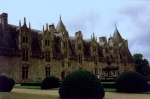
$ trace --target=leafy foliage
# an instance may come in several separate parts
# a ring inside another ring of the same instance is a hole
[[[14,79],[10,78],[10,80],[12,84],[13,87],[15,84],[15,83]]]
[[[10,92],[12,89],[14,84],[12,80],[11,82],[11,79],[5,76],[1,75],[0,76],[0,92]]]
[[[126,71],[128,72],[123,72],[122,74],[118,76],[115,82],[115,85],[118,92],[124,92],[131,93],[135,93],[147,91],[149,90],[149,86],[147,82],[143,77],[142,75],[136,72],[130,71]]]
[[[102,85],[99,79],[92,73],[88,71],[84,70],[78,70],[73,72],[69,74],[68,74],[62,83],[60,87],[59,92],[60,98],[65,99],[80,99],[82,98],[87,99],[85,98],[92,99],[102,99],[103,96],[104,98],[105,93]]]
[[[20,86],[41,86],[41,83],[43,82],[24,82],[20,84],[22,85]]]
[[[144,76],[146,76],[150,75],[150,69],[148,61],[146,59],[142,59],[143,55],[141,54],[134,54],[133,57],[135,61],[135,65],[136,71]]]
[[[60,83],[59,85],[59,79],[57,77],[51,76],[50,77],[46,77],[43,81],[41,85],[41,89],[46,89],[55,88],[59,87]]]

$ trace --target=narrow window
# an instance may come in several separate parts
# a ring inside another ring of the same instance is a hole
[[[28,66],[23,66],[22,69],[22,79],[28,79]]]
[[[82,63],[82,55],[77,56],[79,57],[79,63]]]
[[[22,40],[23,43],[28,43],[28,37],[23,37]]]
[[[46,68],[46,77],[50,76],[50,67],[46,67],[45,70]]]
[[[49,46],[50,44],[50,40],[45,40],[45,46]]]
[[[45,40],[45,45],[47,45],[47,40]]]
[[[98,68],[95,68],[95,75],[98,75]]]
[[[97,64],[97,59],[95,55],[94,58],[94,64]]]
[[[48,51],[49,52],[45,52],[46,62],[50,62],[50,52]]]
[[[28,61],[28,49],[23,49],[22,52],[22,60],[24,61]]]
[[[93,51],[95,52],[96,51],[96,47],[93,47]]]
[[[67,52],[64,52],[64,57],[67,57]]]
[[[64,62],[62,62],[62,67],[64,67]]]
[[[67,44],[65,42],[64,44],[64,48],[67,48]]]
[[[68,62],[68,67],[70,67],[70,62]]]

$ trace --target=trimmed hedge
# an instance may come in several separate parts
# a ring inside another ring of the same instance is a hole
[[[0,92],[10,92],[12,89],[14,85],[13,81],[9,78],[5,76],[1,75],[0,76]]]
[[[45,89],[58,88],[60,86],[59,82],[59,78],[52,76],[48,77],[46,77],[43,81],[41,85],[41,89]]]
[[[144,92],[149,90],[149,86],[147,82],[143,77],[142,75],[136,72],[130,71],[126,71],[128,72],[124,72],[120,75],[118,77],[115,82],[115,85],[118,92],[121,92],[134,93]]]
[[[12,82],[12,86],[16,85],[15,84],[15,82],[11,77],[10,80]]]
[[[117,88],[115,86],[115,82],[101,82],[104,88]]]
[[[21,83],[21,86],[41,86],[41,82],[23,82],[25,83]]]
[[[105,95],[105,93],[102,85],[100,81],[96,76],[96,75],[88,71],[84,70],[78,70],[73,72],[69,74],[68,74],[62,83],[59,89],[59,94],[61,99],[102,99]]]

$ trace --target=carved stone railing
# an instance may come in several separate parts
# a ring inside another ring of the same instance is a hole
[[[97,60],[100,62],[106,62],[106,58],[101,57]]]
[[[70,59],[73,60],[77,60],[78,59],[76,55],[70,55]]]
[[[31,57],[34,58],[44,58],[44,52],[36,51],[32,51]]]
[[[63,54],[59,53],[55,53],[54,55],[53,53],[53,58],[56,59],[62,59],[63,58]]]
[[[94,58],[91,56],[84,56],[84,60],[87,61],[94,61]]]

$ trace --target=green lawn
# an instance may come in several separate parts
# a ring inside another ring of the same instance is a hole
[[[18,88],[29,89],[40,89],[42,87],[38,86],[14,86],[14,88]]]
[[[21,93],[7,92],[0,92],[0,99],[59,99],[59,96],[51,95],[46,95],[32,94]]]
[[[26,89],[41,89],[41,87],[39,86],[15,86],[12,88],[20,88],[23,89],[21,88]],[[59,88],[52,88],[49,90],[59,90]]]

